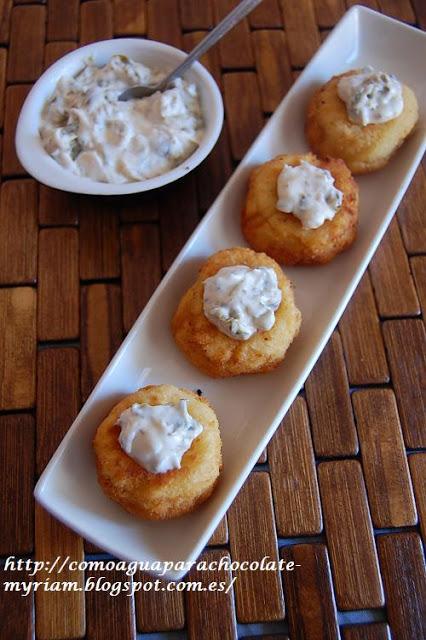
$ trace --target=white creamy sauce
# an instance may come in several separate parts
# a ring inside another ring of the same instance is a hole
[[[121,183],[144,180],[166,173],[184,161],[197,148],[204,133],[204,126],[200,102],[196,86],[182,79],[176,79],[164,93],[158,92],[149,97],[119,102],[118,97],[125,89],[137,85],[154,85],[166,76],[166,71],[153,70],[124,56],[116,55],[104,66],[98,67],[89,59],[84,68],[73,77],[61,77],[52,96],[43,107],[39,132],[44,148],[61,165],[74,173],[100,182]]]
[[[293,214],[301,221],[304,228],[315,229],[319,227],[327,220],[332,220],[343,202],[343,193],[334,187],[334,179],[330,171],[322,169],[302,160],[298,166],[285,165],[279,175],[277,181],[277,192],[278,198],[276,206],[278,210]]]
[[[371,67],[366,67],[359,73],[341,78],[338,83],[337,90],[339,97],[345,102],[348,118],[354,123],[365,126],[371,123],[382,123],[393,119],[400,115],[404,107],[401,83],[393,75],[378,71],[374,71]]]
[[[121,414],[118,421],[121,431],[119,438],[119,443],[123,450],[134,460],[148,471],[154,473],[164,473],[171,470],[180,468],[183,454],[190,448],[193,441],[203,430],[203,426],[188,413],[187,400],[183,399],[176,404],[152,405],[135,403]]]
[[[214,276],[207,278],[204,282],[204,292],[203,299],[204,313],[208,320],[222,332],[230,337],[239,340],[247,340],[258,331],[270,330],[275,322],[275,313],[281,302],[281,291],[278,286],[277,276],[273,269],[266,267],[252,268],[242,265],[221,268]]]

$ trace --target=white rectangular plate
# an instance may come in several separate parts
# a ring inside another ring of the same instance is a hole
[[[107,369],[42,475],[35,489],[36,499],[58,519],[114,556],[127,560],[153,561],[194,561],[202,550],[294,399],[326,343],[385,231],[411,179],[425,149],[425,115],[426,91],[420,63],[426,59],[426,38],[424,33],[361,7],[354,7],[343,17],[284,99],[172,266]],[[219,249],[246,244],[240,230],[240,212],[247,186],[247,179],[252,168],[280,153],[305,152],[304,117],[307,102],[314,89],[335,74],[367,64],[394,73],[415,91],[420,107],[420,121],[414,134],[398,152],[385,169],[359,179],[360,195],[360,221],[358,238],[351,249],[324,267],[287,268],[286,272],[295,285],[297,303],[303,314],[302,329],[281,366],[271,373],[220,380],[208,378],[187,362],[175,345],[170,332],[170,319],[182,294],[191,285],[202,262]],[[221,427],[224,463],[221,481],[210,500],[193,514],[168,522],[144,522],[128,514],[103,494],[97,482],[91,442],[97,425],[119,399],[141,386],[164,382],[193,389],[200,388],[216,410]],[[165,577],[179,579],[186,572],[171,570]]]

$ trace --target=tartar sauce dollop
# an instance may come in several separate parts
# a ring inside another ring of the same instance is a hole
[[[337,90],[339,97],[345,102],[348,118],[354,123],[365,126],[371,123],[383,123],[398,117],[403,110],[404,104],[401,84],[394,75],[375,70],[371,67],[366,67],[358,73],[341,78],[338,83]]]
[[[285,165],[279,175],[277,181],[277,192],[278,198],[276,206],[278,210],[293,214],[301,221],[304,228],[315,229],[319,227],[327,220],[332,220],[343,202],[343,193],[334,186],[334,179],[330,171],[317,167],[303,160],[298,166]]]
[[[249,268],[245,264],[221,268],[214,276],[207,278],[204,283],[203,306],[205,317],[223,333],[237,340],[247,340],[258,331],[270,330],[275,322],[275,313],[281,302],[281,291],[278,286],[277,276],[274,270],[268,267]]]
[[[82,70],[73,77],[61,77],[52,96],[46,103],[42,111],[39,131],[42,143],[47,152],[60,164],[74,173],[100,182],[123,183],[143,180],[163,174],[180,164],[197,148],[204,133],[204,126],[197,86],[182,79],[176,79],[166,91],[145,98],[126,101],[118,101],[119,95],[127,88],[137,85],[154,85],[166,76],[166,71],[154,70],[121,55],[114,55],[105,66],[98,67],[90,58]]]
[[[154,473],[164,473],[171,470],[180,468],[183,454],[190,448],[193,441],[203,430],[203,426],[190,415],[187,408],[187,400],[182,399],[176,404],[151,405],[135,403],[121,414],[118,421],[121,431],[119,438],[119,443],[122,449],[133,459],[148,471]]]

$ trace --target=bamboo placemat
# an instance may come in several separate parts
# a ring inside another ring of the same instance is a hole
[[[302,566],[299,572],[240,572],[230,593],[138,593],[135,599],[98,592],[36,592],[35,597],[0,591],[0,636],[2,640],[73,638],[128,640],[139,634],[161,632],[163,638],[208,640],[254,637],[282,639],[419,640],[426,638],[426,588],[422,541],[426,534],[426,438],[424,402],[425,360],[425,330],[421,313],[426,303],[426,176],[422,165],[344,316],[307,383],[202,556],[209,560],[229,555],[235,560],[286,559]],[[204,60],[223,90],[227,120],[221,138],[209,158],[183,181],[152,194],[106,199],[66,194],[41,186],[26,176],[14,153],[14,133],[17,116],[28,90],[47,65],[78,45],[115,36],[145,36],[188,49],[235,3],[231,0],[53,0],[35,2],[0,0],[0,124],[3,128],[0,203],[0,441],[1,555],[48,560],[60,556],[75,559],[106,557],[35,505],[31,494],[36,481],[88,394],[180,248],[293,81],[347,7],[342,0],[267,0]],[[368,0],[368,6],[420,27],[426,28],[425,0]],[[192,573],[190,579],[207,582],[231,578],[226,572]],[[65,569],[59,579],[84,581],[91,574]],[[99,572],[113,582],[127,579],[120,571]],[[17,571],[8,571],[1,579],[17,579]],[[45,570],[34,579],[49,578]]]

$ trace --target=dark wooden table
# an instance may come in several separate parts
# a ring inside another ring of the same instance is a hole
[[[424,402],[425,330],[421,314],[426,302],[425,165],[419,171],[343,318],[301,393],[202,556],[257,560],[267,555],[302,565],[294,573],[240,572],[229,595],[206,593],[139,593],[134,599],[97,592],[37,592],[34,597],[0,591],[0,636],[2,640],[77,638],[128,640],[143,632],[165,632],[157,638],[223,640],[253,636],[314,640],[342,638],[346,640],[421,640],[426,638],[426,602],[423,542],[426,534],[426,438]],[[1,555],[48,560],[60,556],[75,559],[106,557],[35,505],[31,494],[36,481],[88,394],[177,253],[283,95],[346,8],[343,0],[267,0],[205,60],[221,87],[226,107],[226,123],[217,147],[203,165],[179,183],[150,195],[105,199],[78,196],[52,191],[26,176],[14,153],[14,130],[19,109],[32,83],[56,58],[82,44],[114,36],[143,35],[189,49],[233,5],[233,0],[90,0],[0,1],[0,124],[3,128],[0,205],[0,439]],[[425,0],[369,0],[368,5],[420,27],[426,27]],[[36,580],[78,580],[102,574],[114,582],[128,579],[116,570],[86,574],[65,569],[61,576],[41,571]],[[190,573],[191,580],[230,579],[213,571],[209,575]],[[17,572],[7,571],[1,578],[17,579]]]

